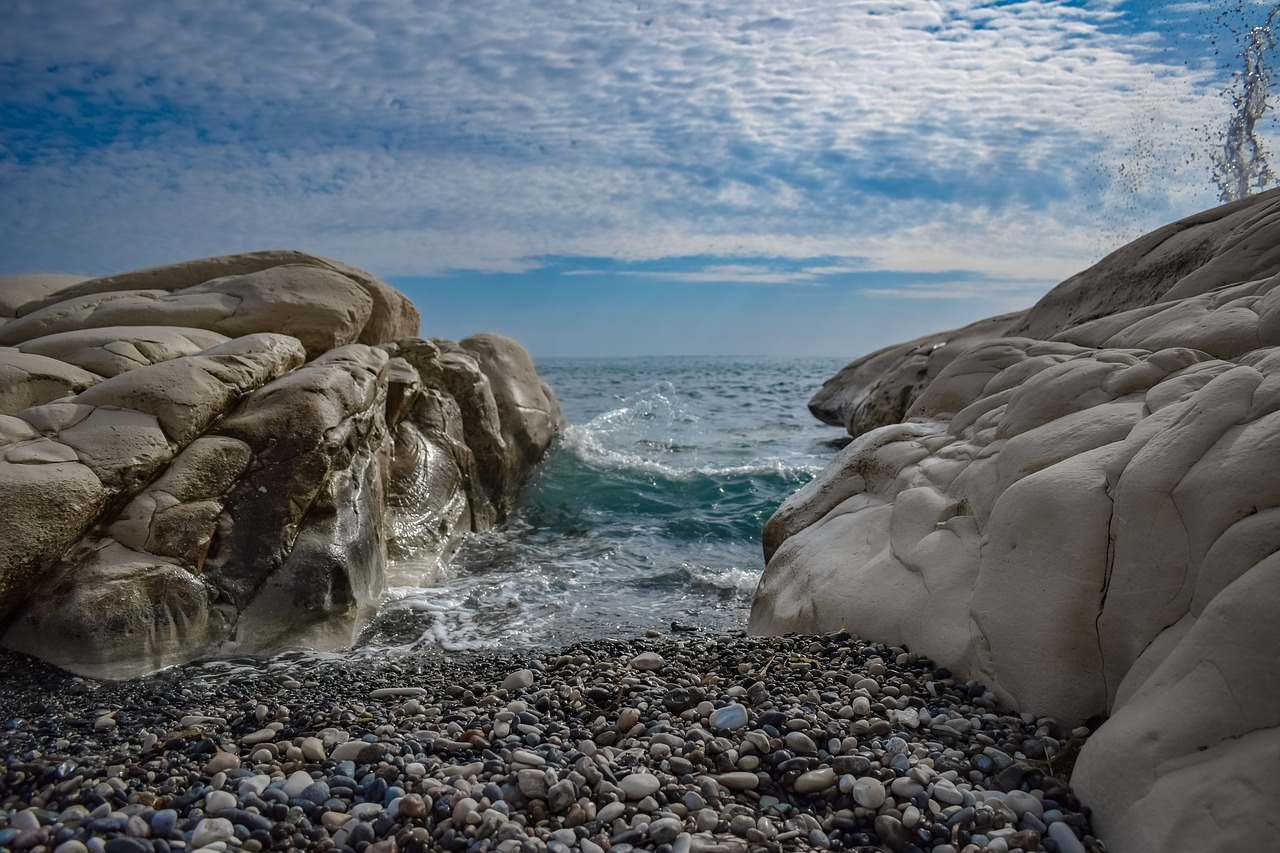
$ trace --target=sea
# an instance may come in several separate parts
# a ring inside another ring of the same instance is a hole
[[[514,515],[498,528],[471,536],[447,566],[444,578],[428,587],[396,587],[349,656],[379,655],[387,651],[535,651],[560,648],[584,639],[631,638],[648,632],[719,632],[745,630],[753,592],[763,569],[761,528],[783,500],[813,478],[849,439],[843,430],[820,423],[806,410],[807,399],[848,360],[831,358],[701,357],[564,358],[537,359],[538,371],[559,398],[567,425],[524,489]]]

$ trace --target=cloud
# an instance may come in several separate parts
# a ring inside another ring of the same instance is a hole
[[[939,281],[907,284],[899,287],[874,287],[861,289],[860,293],[866,296],[884,299],[934,301],[943,299],[969,301],[1009,300],[1015,307],[1025,307],[1031,305],[1042,296],[1055,281],[1004,281],[983,279],[971,280]]]
[[[676,256],[869,258],[872,265],[924,270],[969,269],[995,275],[1069,273],[1108,249],[1117,232],[1146,228],[1212,203],[1213,194],[1196,158],[1219,105],[1207,72],[1152,58],[1152,37],[1114,29],[1124,7],[1116,2],[988,4],[972,0],[867,0],[814,5],[792,0],[479,1],[451,3],[259,0],[255,2],[16,0],[0,37],[0,176],[0,256],[15,269],[64,265],[93,272],[266,245],[296,246],[343,257],[386,276],[463,269],[518,272],[550,254],[607,257],[630,261]],[[1115,164],[1136,154],[1154,167],[1118,175]],[[804,277],[799,273],[755,270],[740,274]]]

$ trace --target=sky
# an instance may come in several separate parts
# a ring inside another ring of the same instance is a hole
[[[456,338],[482,330],[514,336],[536,356],[673,354],[859,355],[888,344],[1028,306],[1058,282],[1154,227],[1218,204],[1209,155],[1231,117],[1229,93],[1241,28],[1261,22],[1272,3],[1124,0],[314,0],[6,0],[0,54],[0,274],[59,271],[94,276],[206,256],[273,248],[296,248],[361,266],[410,295],[422,314],[423,335]]]

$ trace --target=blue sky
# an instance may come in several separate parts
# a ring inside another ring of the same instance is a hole
[[[1234,26],[1259,21],[1270,4],[1096,0],[496,0],[165,0],[8,0],[0,52],[0,273],[63,271],[97,275],[202,256],[267,248],[297,248],[356,263],[401,288],[420,306],[424,335],[454,337],[488,329],[517,337],[536,355],[714,354],[857,355],[889,343],[1028,305],[1052,285],[1148,229],[1217,203],[1208,153],[1228,119]]]

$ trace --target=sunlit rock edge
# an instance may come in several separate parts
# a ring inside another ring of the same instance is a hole
[[[767,563],[753,602],[750,631],[769,634],[847,629],[877,641],[901,643],[990,686],[1010,704],[1071,723],[1107,715],[1080,755],[1070,782],[1094,812],[1096,829],[1112,851],[1265,849],[1277,835],[1280,778],[1270,771],[1280,754],[1280,506],[1280,193],[1272,191],[1181,220],[1140,238],[1053,289],[1031,309],[881,350],[844,367],[809,403],[814,415],[857,436],[821,475],[785,502],[763,532]]]

